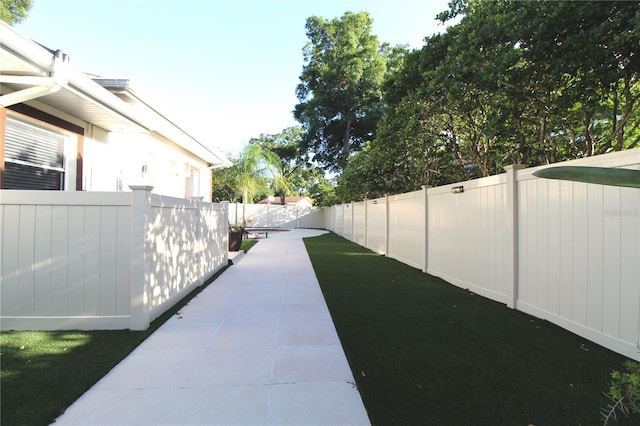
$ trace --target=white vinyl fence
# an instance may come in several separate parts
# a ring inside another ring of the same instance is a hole
[[[151,187],[134,187],[130,193],[27,191],[0,191],[1,330],[19,329],[40,330],[65,329],[127,329],[142,330],[189,292],[228,263],[227,205],[174,198],[152,194]]]
[[[597,343],[639,361],[637,346],[640,340],[640,189],[608,186],[537,178],[532,174],[542,167],[526,169],[511,165],[504,174],[415,192],[330,207],[325,214],[325,227],[365,247],[444,279],[453,284],[538,317],[548,320]],[[640,148],[562,163],[565,165],[599,166],[640,169]]]
[[[230,223],[242,224],[244,218],[247,227],[267,227],[291,229],[302,228],[324,228],[324,222],[322,209],[314,207],[308,208],[292,205],[268,204],[255,204],[229,203],[229,219]]]

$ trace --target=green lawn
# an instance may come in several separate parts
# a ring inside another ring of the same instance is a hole
[[[355,378],[373,425],[602,425],[600,409],[609,403],[605,396],[612,369],[619,369],[626,358],[553,325],[469,292],[396,261],[373,253],[334,234],[304,240]],[[618,424],[640,424],[638,417]]]

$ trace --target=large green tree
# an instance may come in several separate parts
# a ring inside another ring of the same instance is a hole
[[[10,25],[14,25],[23,21],[27,18],[28,13],[33,5],[33,0],[0,0],[0,20]]]
[[[382,112],[382,85],[386,69],[388,47],[381,46],[376,36],[371,33],[372,21],[368,13],[363,12],[357,13],[348,12],[338,19],[327,20],[314,16],[307,19],[306,31],[309,41],[303,50],[305,63],[296,92],[299,102],[293,113],[305,130],[304,146],[314,152],[314,160],[334,171],[342,170],[346,165],[350,154],[359,149],[363,142],[374,138],[376,126]]]
[[[380,120],[375,140],[350,163],[340,182],[340,194],[388,193],[418,189],[421,184],[435,185],[475,177],[501,173],[506,165],[516,163],[532,166],[640,146],[640,58],[637,53],[640,42],[640,2],[539,2],[456,0],[450,3],[451,8],[439,16],[444,21],[462,13],[462,19],[443,34],[427,37],[424,47],[404,56],[401,67],[390,73],[384,86],[385,116]]]

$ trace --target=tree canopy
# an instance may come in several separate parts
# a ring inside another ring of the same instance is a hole
[[[371,33],[372,21],[368,14],[347,12],[342,17],[330,20],[313,16],[306,21],[307,44],[304,49],[304,64],[297,91],[298,101],[294,113],[302,128],[260,138],[256,143],[278,154],[281,162],[280,175],[300,191],[319,191],[324,200],[348,201],[416,190],[425,185],[435,186],[504,172],[504,167],[513,163],[532,166],[640,147],[640,54],[640,2],[579,2],[492,0],[452,0],[447,10],[434,17],[444,22],[462,18],[443,33],[426,37],[422,48],[409,51],[406,47],[390,47]],[[336,174],[337,188],[333,187],[316,165]],[[302,170],[314,170],[303,179]]]
[[[505,165],[517,163],[533,166],[640,146],[639,75],[640,59],[637,53],[640,45],[640,2],[540,2],[456,0],[439,17],[443,22],[462,14],[462,19],[444,33],[426,38],[423,48],[408,52],[399,66],[388,74],[383,87],[386,108],[377,128],[375,139],[351,159],[340,180],[339,194],[347,194],[351,200],[377,194],[410,191],[425,185],[438,185],[502,172]]]
[[[303,145],[314,153],[314,160],[337,172],[345,167],[350,154],[359,149],[364,142],[374,138],[377,122],[382,112],[382,85],[386,69],[386,53],[375,35],[371,34],[372,20],[367,12],[356,13],[348,12],[338,19],[328,20],[314,16],[307,19],[306,30],[309,41],[303,50],[305,63],[296,92],[300,103],[295,107],[294,114],[305,130]]]
[[[14,25],[23,21],[27,18],[28,13],[33,4],[33,0],[0,0],[0,20],[10,25]]]
[[[300,127],[290,127],[277,134],[263,134],[256,138],[252,138],[237,159],[233,159],[234,165],[230,168],[213,171],[213,198],[218,201],[226,200],[233,201],[240,200],[249,203],[271,196],[276,196],[284,205],[285,196],[309,196],[317,206],[331,205],[335,201],[334,186],[324,175],[324,171],[312,163],[302,145],[303,131]]]

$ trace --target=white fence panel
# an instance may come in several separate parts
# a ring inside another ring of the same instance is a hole
[[[366,201],[367,205],[366,243],[365,247],[380,254],[386,254],[387,250],[387,201],[386,197]]]
[[[332,222],[333,228],[332,230],[337,234],[343,236],[344,234],[344,205],[337,205],[332,207],[333,213],[333,218]]]
[[[414,192],[398,195],[388,197],[388,256],[396,259],[411,266],[421,269],[423,268],[425,253],[424,254],[425,247],[424,240],[426,237],[425,224],[424,191],[416,191]]]
[[[186,293],[227,263],[227,206],[151,195],[149,187],[125,193],[31,191],[0,191],[1,329],[145,329],[152,319],[158,316]],[[133,200],[147,200],[140,205]]]
[[[561,325],[598,343],[631,356],[632,348],[638,343],[640,332],[640,193],[637,189],[541,179],[532,176],[536,168],[520,172],[518,180],[519,208],[519,241],[518,308]],[[638,168],[640,157],[631,151],[588,159],[587,164],[599,158],[601,166]],[[583,163],[575,160],[573,165]]]
[[[172,305],[187,293],[198,285],[199,275],[199,259],[194,256],[197,252],[195,245],[197,241],[198,202],[152,194],[151,201],[151,215],[147,234],[146,253],[147,272],[149,275],[150,319],[153,320],[166,310],[162,306]]]
[[[352,241],[353,241],[363,246],[366,244],[366,202],[356,202],[352,203],[353,209],[353,232]]]
[[[352,223],[352,239],[373,251],[396,258],[414,267],[419,267],[454,284],[541,318],[547,319],[575,333],[634,359],[640,359],[636,346],[640,340],[640,190],[564,181],[539,179],[531,175],[542,167],[527,169],[508,167],[506,174],[427,189],[426,212],[427,230],[420,230],[420,221],[424,221],[424,206],[420,212],[417,194],[412,193],[365,201],[364,214],[353,205],[353,221],[346,219],[344,205],[330,207],[325,227],[341,235],[350,235],[342,229],[346,222]],[[567,162],[562,165],[640,168],[640,148]],[[420,258],[427,246],[426,265]]]
[[[504,231],[506,204],[506,175],[499,175],[436,188],[428,189],[427,213],[428,221],[428,265],[427,272],[440,277],[458,286],[471,289],[475,292],[504,303],[507,285],[505,252],[508,241]],[[464,192],[454,193],[451,189],[462,185]]]
[[[130,219],[131,214],[130,195],[125,193],[103,193],[28,191],[2,191],[1,215],[2,237],[2,329],[18,328],[53,329],[80,321],[99,328],[128,328],[129,305]],[[62,319],[51,322],[52,317]],[[105,326],[98,325],[101,320]]]
[[[325,226],[324,215],[319,208],[308,208],[291,205],[269,204],[255,204],[229,203],[229,222],[233,223],[242,224],[244,219],[247,227],[273,227],[290,229],[299,228],[322,228]]]
[[[219,269],[227,263],[228,255],[228,241],[227,237],[228,211],[227,204],[200,203],[200,233],[198,237],[198,242],[196,250],[200,254],[201,264],[201,268],[200,276],[205,279],[213,275]]]
[[[298,212],[298,223],[297,227],[304,229],[319,229],[324,228],[325,224],[324,215],[323,209],[315,207],[309,208],[299,208],[297,214]]]
[[[353,211],[352,204],[344,204],[343,207],[343,237],[349,240],[352,240],[353,232]]]

